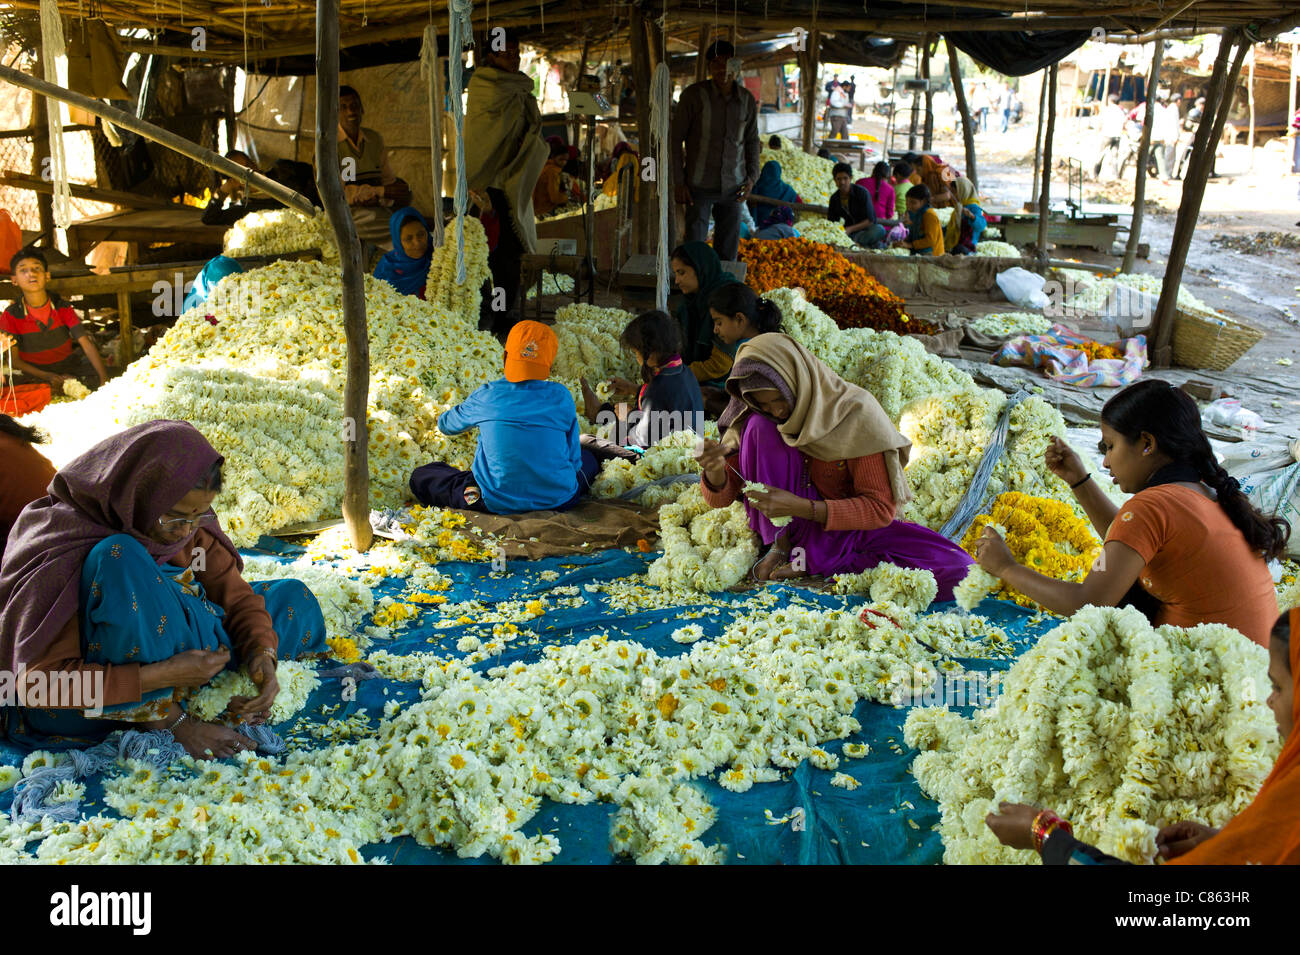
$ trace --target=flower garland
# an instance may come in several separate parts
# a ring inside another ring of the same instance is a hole
[[[693,454],[695,446],[701,437],[717,440],[719,436],[716,422],[706,420],[702,436],[687,430],[674,432],[662,438],[634,463],[623,459],[615,459],[605,462],[600,473],[592,485],[592,496],[599,498],[617,498],[634,488],[668,476],[700,474],[699,465]],[[683,482],[659,487],[648,488],[638,497],[642,506],[656,506],[665,502],[677,500],[691,484]]]
[[[826,205],[832,191],[836,188],[832,173],[835,161],[808,154],[784,137],[780,137],[780,148],[774,149],[764,144],[760,150],[759,169],[769,161],[774,160],[781,164],[783,181],[792,187],[804,203]]]
[[[338,263],[339,256],[334,234],[327,217],[323,212],[310,217],[289,208],[248,213],[227,230],[224,240],[223,254],[233,257],[269,256],[317,250],[324,261]]]
[[[668,589],[711,592],[726,590],[740,582],[758,557],[757,537],[749,526],[744,506],[738,500],[726,508],[712,508],[704,500],[698,485],[692,485],[672,504],[662,506],[659,511],[660,533],[664,554],[651,564],[647,572],[647,583]]]
[[[249,582],[284,579],[294,579],[305,585],[317,599],[324,616],[328,641],[360,641],[362,650],[369,642],[360,632],[360,620],[373,611],[375,603],[371,588],[355,581],[345,573],[328,566],[301,559],[288,563],[282,563],[271,558],[245,557],[242,575]],[[339,647],[347,646],[340,642]]]
[[[975,247],[975,255],[981,257],[993,257],[1020,258],[1024,255],[1019,248],[1009,243],[988,238],[984,238]]]
[[[1087,607],[1046,635],[1010,669],[998,702],[967,720],[943,708],[916,709],[905,723],[905,742],[921,750],[911,769],[924,791],[939,802],[947,864],[1030,862],[1032,855],[1001,846],[982,820],[1003,800],[1049,806],[1073,823],[1077,837],[1132,862],[1152,862],[1154,825],[1188,818],[1219,827],[1248,804],[1271,769],[1278,747],[1276,725],[1267,706],[1267,652],[1225,625],[1153,629],[1137,610]]]
[[[932,572],[924,569],[903,568],[885,561],[863,572],[855,574],[841,574],[834,576],[832,592],[840,594],[869,595],[872,602],[886,602],[918,612],[923,611],[934,601],[938,591],[938,585]]]
[[[61,390],[64,395],[75,400],[80,400],[86,398],[92,393],[91,390],[75,378],[64,378]]]
[[[988,335],[1002,337],[1022,335],[1041,335],[1049,332],[1053,322],[1039,314],[1022,312],[994,314],[983,316],[969,323],[968,327],[975,331]]]
[[[233,696],[256,697],[261,691],[243,669],[222,671],[190,699],[188,709],[193,716],[204,721],[211,721],[222,715]],[[270,722],[278,724],[292,718],[305,706],[307,699],[321,684],[314,670],[304,664],[286,660],[277,663],[276,672],[279,689],[270,712]]]
[[[862,249],[848,235],[843,221],[832,222],[824,217],[811,214],[800,214],[794,226],[800,237],[809,241],[847,250],[857,250]]]
[[[1055,580],[1082,582],[1101,553],[1102,544],[1094,535],[1088,522],[1079,518],[1070,507],[1061,502],[1009,491],[998,496],[989,513],[977,516],[963,536],[962,547],[973,555],[985,527],[990,526],[1003,537],[1017,562]],[[1023,606],[1037,606],[1032,600],[999,581],[993,592],[998,599],[1010,599]],[[963,587],[963,592],[972,596],[988,582],[979,575],[973,575],[978,579]]]

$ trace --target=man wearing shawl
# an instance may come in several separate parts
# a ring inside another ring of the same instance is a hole
[[[390,218],[389,227],[393,248],[382,257],[376,266],[374,278],[390,283],[399,293],[424,299],[432,252],[432,242],[426,220],[413,208],[407,207],[394,212]]]
[[[782,168],[779,162],[772,160],[765,163],[756,183],[751,191],[751,195],[769,198],[797,204],[800,200],[796,191],[782,179]],[[748,205],[758,232],[775,225],[793,226],[795,221],[794,212],[789,207],[757,203],[751,200]]]
[[[714,41],[705,52],[710,78],[690,85],[682,93],[673,115],[671,142],[677,202],[687,206],[686,239],[700,241],[707,239],[709,217],[714,219],[714,247],[723,261],[736,261],[739,241],[740,207],[758,178],[760,149],[757,128],[758,107],[751,93],[731,76],[728,63],[736,54],[731,42]]]
[[[718,423],[726,429],[721,442],[704,442],[702,494],[711,507],[727,507],[741,495],[743,481],[766,485],[767,492],[749,492],[745,504],[750,526],[769,549],[753,571],[757,579],[783,579],[807,574],[828,575],[860,572],[883,562],[934,572],[940,600],[951,600],[954,587],[963,579],[972,560],[960,547],[927,528],[897,519],[911,495],[904,472],[910,446],[868,391],[845,381],[790,336],[768,332],[740,347],[726,389],[733,399]]]
[[[1274,689],[1267,702],[1273,710],[1284,745],[1272,771],[1250,804],[1219,831],[1193,821],[1177,822],[1162,828],[1155,838],[1161,856],[1171,864],[1195,866],[1214,865],[1300,865],[1300,735],[1295,729],[1300,717],[1300,607],[1283,614],[1272,631],[1268,673]],[[996,813],[990,813],[985,821],[1005,846],[1039,851],[1045,864],[1126,864],[1074,838],[1066,823],[1052,812],[1028,805],[1003,802]]]
[[[505,291],[505,308],[501,314],[494,313],[492,287],[485,287],[479,327],[504,338],[516,318],[522,254],[536,252],[537,242],[533,192],[551,150],[541,134],[542,117],[533,92],[533,80],[519,70],[519,38],[506,30],[504,49],[496,50],[491,34],[483,41],[483,63],[475,69],[469,83],[464,130],[465,170],[469,190],[485,194],[501,225],[497,242],[489,256],[492,285]]]
[[[146,729],[169,729],[193,756],[229,756],[254,744],[229,728],[188,718],[183,705],[189,694],[225,668],[244,667],[260,690],[258,697],[233,699],[229,712],[252,722],[264,721],[277,692],[276,659],[325,651],[324,621],[314,597],[300,582],[289,580],[250,585],[241,577],[242,560],[209,507],[220,487],[222,458],[191,424],[160,420],[133,427],[96,445],[57,473],[46,496],[25,507],[13,526],[0,570],[0,667],[16,673],[41,671],[54,685],[102,681],[101,712],[69,708],[67,701],[46,700],[50,708],[8,707],[0,711],[8,737],[19,745],[64,748],[94,743],[125,723]]]

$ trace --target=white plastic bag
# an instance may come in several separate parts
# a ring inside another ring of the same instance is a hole
[[[1203,411],[1203,418],[1212,424],[1224,427],[1239,427],[1248,435],[1267,428],[1265,421],[1257,414],[1242,407],[1240,400],[1233,398],[1220,398],[1210,403]]]
[[[1021,308],[1045,308],[1051,303],[1043,289],[1046,281],[1044,277],[1020,267],[1014,267],[999,273],[996,277],[997,284],[1008,300],[1014,305]]]

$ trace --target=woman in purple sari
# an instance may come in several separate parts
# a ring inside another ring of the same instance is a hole
[[[189,718],[185,699],[225,668],[244,667],[260,691],[255,697],[233,699],[228,710],[234,721],[264,722],[277,693],[276,659],[326,650],[324,621],[315,598],[300,581],[286,580],[250,584],[241,577],[242,561],[210,507],[221,487],[222,458],[191,424],[161,420],[137,426],[105,440],[57,472],[46,496],[28,505],[14,523],[0,569],[0,668],[25,675],[37,685],[62,688],[57,698],[25,698],[20,706],[0,706],[0,719],[11,742],[56,749],[90,744],[123,727],[169,730],[191,755],[226,757],[256,744],[228,726]]]
[[[701,493],[713,507],[726,507],[742,495],[744,481],[765,485],[768,490],[743,493],[750,525],[768,549],[753,571],[758,580],[861,572],[882,562],[933,571],[938,585],[938,600],[948,600],[973,561],[961,548],[926,527],[897,520],[910,495],[904,472],[911,444],[897,431],[871,393],[842,379],[801,345],[782,333],[757,335],[740,349],[725,387],[733,399],[718,423],[726,429],[721,442],[703,442]],[[791,518],[778,527],[771,519]]]

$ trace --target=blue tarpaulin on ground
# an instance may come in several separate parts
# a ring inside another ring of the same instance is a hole
[[[823,748],[839,756],[844,742],[865,742],[872,748],[864,759],[842,758],[838,770],[859,779],[861,787],[852,791],[830,785],[833,773],[802,764],[778,782],[757,785],[742,795],[723,789],[712,777],[695,780],[718,810],[717,823],[701,837],[705,845],[725,844],[729,861],[736,864],[937,863],[942,858],[937,806],[923,795],[908,770],[915,752],[904,746],[902,728],[908,709],[860,701],[853,714],[863,727],[854,737],[825,743]],[[485,604],[548,594],[554,588],[577,584],[585,601],[581,607],[557,608],[518,626],[522,636],[507,645],[504,654],[478,665],[478,670],[539,659],[545,646],[576,642],[604,631],[614,638],[635,640],[662,656],[682,655],[690,650],[669,637],[682,624],[677,615],[691,606],[626,615],[610,607],[604,594],[584,592],[581,585],[639,574],[658,555],[608,551],[592,555],[509,562],[507,574],[492,576],[490,565],[465,563],[438,565],[455,583],[445,595],[450,603],[475,599]],[[557,863],[607,863],[615,861],[609,847],[609,826],[615,804],[566,805],[546,801],[523,831],[550,833],[562,843]],[[296,745],[321,746],[302,731],[307,722],[325,722],[321,707],[337,707],[328,718],[345,718],[363,710],[376,725],[390,699],[407,704],[419,701],[420,685],[376,678],[356,684],[355,700],[343,701],[340,681],[327,679],[308,702],[291,734],[285,725],[276,728]],[[397,654],[433,651],[446,656],[464,656],[455,645],[467,632],[482,632],[483,623],[434,629],[441,615],[431,608],[426,625],[419,617],[390,641],[374,644]],[[364,855],[398,864],[489,863],[490,857],[462,860],[449,850],[427,848],[408,837],[365,848]],[[1052,624],[1030,625],[1032,613],[1007,602],[985,601],[979,612],[1006,630],[1021,651]],[[828,607],[856,606],[863,600],[772,584],[785,596]],[[702,625],[706,638],[718,636],[738,613],[719,608],[690,622]],[[83,812],[115,814],[103,804],[99,780],[89,783]],[[302,549],[265,542],[267,549],[247,553],[290,558]],[[21,763],[24,753],[0,740],[0,765]],[[376,597],[401,595],[405,581],[391,580],[376,589]],[[965,661],[972,669],[1006,669],[1010,661]],[[538,575],[547,569],[559,572],[559,579],[547,582]],[[12,792],[0,794],[0,810],[8,811]],[[765,816],[768,809],[774,818],[789,820],[775,825]],[[739,602],[750,595],[726,595]]]

